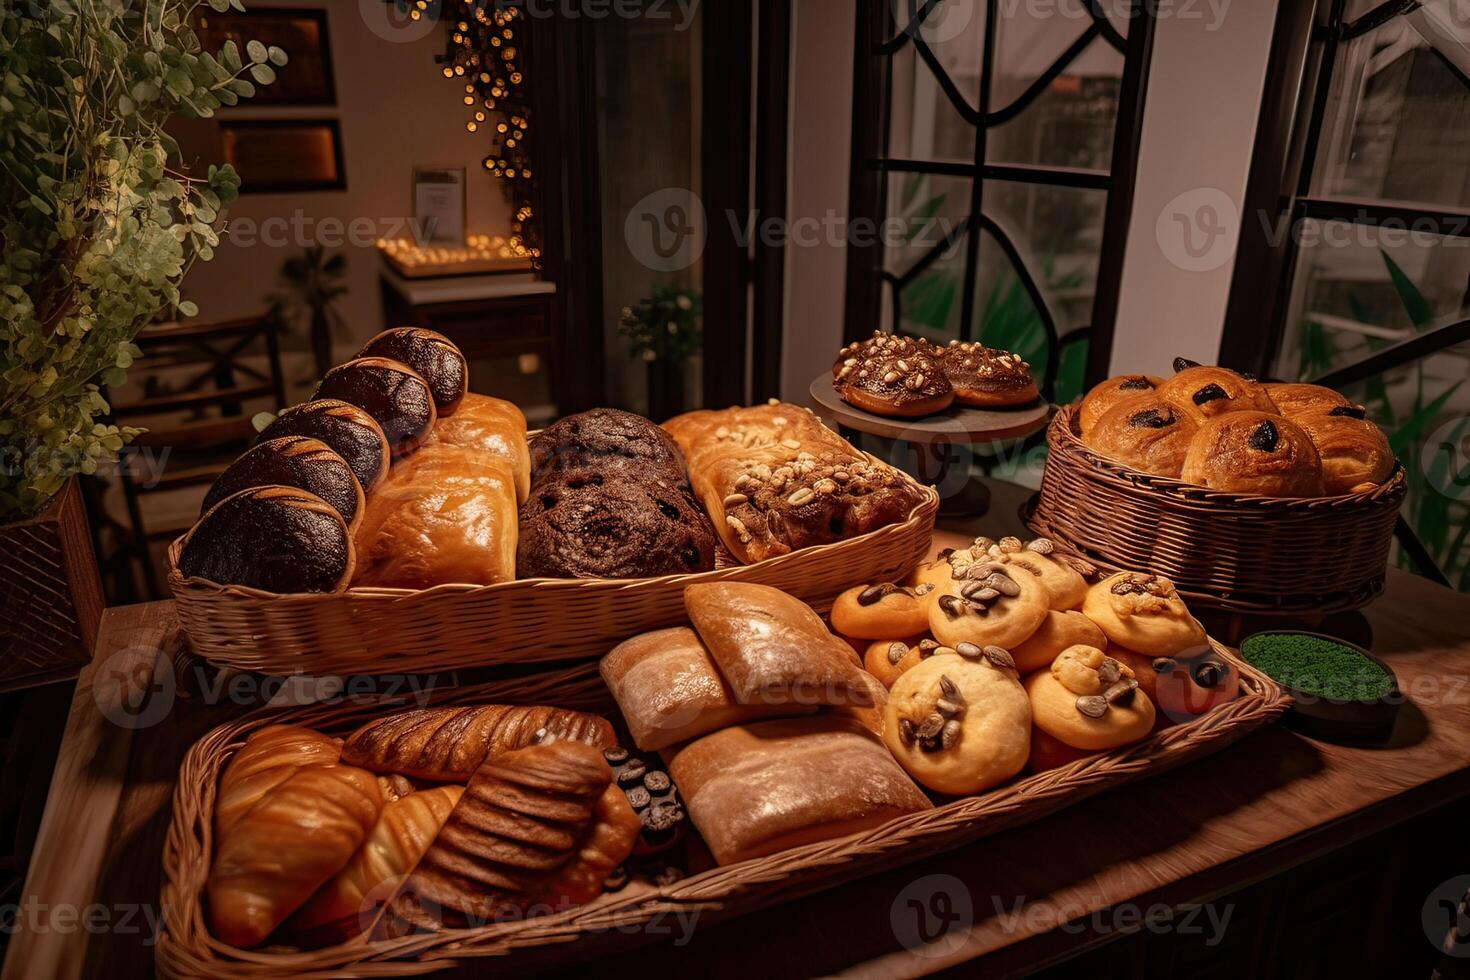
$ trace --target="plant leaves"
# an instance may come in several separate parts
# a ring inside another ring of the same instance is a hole
[[[1422,293],[1384,249],[1380,248],[1380,253],[1396,291],[1403,304],[1412,324],[1421,332],[1433,323],[1434,315],[1432,306]]]

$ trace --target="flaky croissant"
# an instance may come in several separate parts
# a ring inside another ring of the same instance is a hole
[[[242,814],[249,811],[265,794],[289,778],[296,768],[309,765],[330,765],[338,762],[341,754],[342,741],[305,727],[294,725],[270,725],[255,731],[232,758],[221,776],[215,806],[215,834],[221,834]]]

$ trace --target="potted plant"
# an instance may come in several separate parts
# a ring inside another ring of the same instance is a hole
[[[332,353],[333,328],[340,322],[334,302],[348,291],[344,280],[346,257],[341,253],[327,254],[320,244],[307,247],[300,255],[286,259],[279,274],[283,289],[272,296],[270,312],[280,323],[294,325],[304,317],[308,321],[310,346],[313,354],[315,371],[311,378],[319,379],[337,363]]]
[[[0,311],[4,324],[0,356],[0,550],[8,559],[0,577],[0,615],[9,627],[0,657],[0,686],[41,671],[54,674],[86,662],[101,603],[96,567],[73,478],[112,466],[135,430],[98,421],[109,410],[98,386],[121,384],[138,349],[132,342],[140,328],[161,314],[189,317],[198,311],[180,297],[179,284],[193,260],[212,257],[220,209],[237,196],[239,178],[230,166],[210,166],[203,177],[187,173],[164,125],[173,114],[203,118],[254,94],[254,83],[270,84],[286,53],[251,40],[243,54],[233,40],[215,54],[204,51],[189,23],[193,0],[150,0],[145,4],[33,2],[9,8],[0,27]],[[240,9],[239,0],[208,0],[213,10]]]
[[[688,359],[700,350],[702,341],[700,322],[702,303],[698,293],[676,284],[654,284],[651,296],[640,300],[636,307],[623,307],[618,324],[620,334],[629,341],[631,355],[647,363],[648,416],[660,422],[684,411],[684,366]]]

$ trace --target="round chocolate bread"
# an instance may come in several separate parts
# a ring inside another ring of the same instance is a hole
[[[307,436],[283,436],[258,443],[236,459],[212,485],[204,498],[201,513],[206,512],[226,497],[248,488],[275,485],[293,487],[305,490],[323,499],[339,512],[350,528],[355,528],[363,509],[364,495],[358,480],[347,462],[322,441]]]
[[[617,473],[583,470],[537,481],[520,515],[520,531],[517,555],[517,577],[588,578],[634,578],[703,571],[715,567],[715,534],[706,515],[681,482],[659,479],[630,480]]]
[[[424,378],[428,385],[440,417],[450,415],[457,409],[467,390],[469,369],[465,357],[455,344],[442,334],[421,327],[399,327],[384,331],[368,342],[358,353],[358,357],[384,357],[406,364]]]
[[[382,357],[365,357],[349,361],[330,370],[319,384],[313,399],[339,399],[360,407],[376,420],[387,438],[391,453],[396,457],[411,451],[426,439],[437,417],[433,396],[425,379],[405,363]]]
[[[291,487],[269,486],[244,489],[215,504],[183,538],[177,568],[185,577],[197,577],[222,585],[240,585],[275,593],[321,593],[342,590],[351,579],[355,561],[351,535],[343,518],[330,504],[310,492]]]
[[[641,416],[611,408],[598,408],[563,418],[546,429],[531,442],[533,482],[552,474],[604,469],[612,467],[677,483],[687,482],[687,468],[682,452],[663,429]]]
[[[303,436],[320,440],[346,461],[365,493],[370,493],[389,471],[390,455],[387,438],[375,419],[364,410],[344,401],[333,399],[318,399],[285,409],[259,434],[262,442],[285,436]]]

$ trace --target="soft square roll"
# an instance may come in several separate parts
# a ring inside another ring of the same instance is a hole
[[[906,775],[877,736],[852,717],[822,715],[809,718],[768,721],[725,729],[688,745],[673,757],[669,772],[684,795],[688,811],[719,864],[725,865],[813,842],[859,833],[899,816],[931,808],[931,802]]]
[[[528,497],[530,482],[530,450],[527,438],[527,425],[523,413],[514,403],[501,399],[473,393],[466,393],[453,415],[440,415],[430,433],[426,448],[438,445],[483,451],[505,459],[512,469],[518,502],[523,504]]]
[[[640,634],[618,645],[600,661],[601,675],[616,699],[637,747],[645,751],[655,751],[729,726],[776,716],[814,711],[816,706],[743,704],[738,701],[696,632],[686,626]]]

